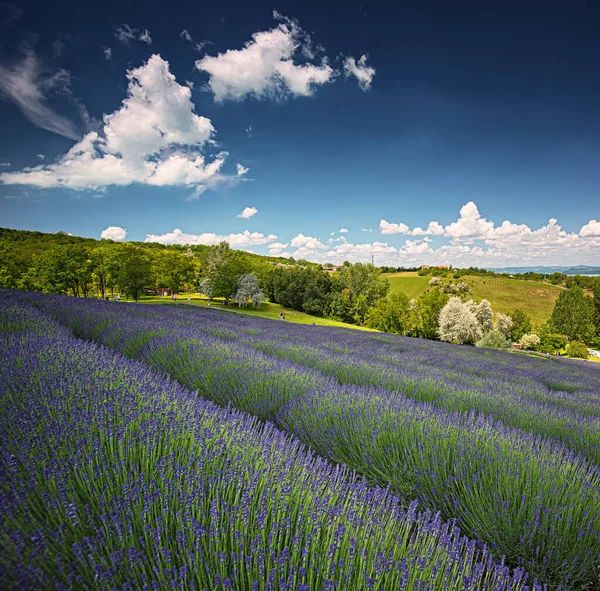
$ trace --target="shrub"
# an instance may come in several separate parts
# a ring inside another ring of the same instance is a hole
[[[587,346],[583,343],[579,341],[572,341],[567,347],[566,351],[568,356],[576,358],[585,359],[589,358],[589,352]]]
[[[524,333],[519,340],[519,342],[523,349],[532,349],[536,347],[540,344],[540,338],[537,334],[531,333]]]
[[[435,276],[429,281],[429,285],[432,286],[438,286],[442,284],[442,280],[439,277]]]
[[[475,346],[481,348],[488,348],[500,350],[506,350],[510,348],[510,343],[502,333],[497,330],[492,330],[485,334],[482,338],[476,342]]]
[[[482,337],[482,332],[481,327],[473,310],[469,303],[464,303],[456,296],[451,298],[441,311],[439,319],[439,331],[440,339],[444,341],[464,343],[474,343]]]

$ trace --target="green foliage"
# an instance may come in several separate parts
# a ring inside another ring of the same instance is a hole
[[[550,321],[550,325],[553,331],[564,335],[572,339],[587,342],[593,338],[595,330],[595,312],[593,300],[585,295],[581,287],[576,286],[562,292],[557,299]]]
[[[532,325],[531,320],[527,314],[521,309],[510,310],[508,314],[512,320],[511,339],[518,342],[523,335],[532,331]]]
[[[594,322],[597,335],[600,337],[600,278],[596,278],[593,284],[593,288],[594,316]]]
[[[510,343],[502,333],[497,330],[491,330],[475,343],[475,346],[481,348],[488,348],[500,350],[506,350],[510,349]]]
[[[152,283],[152,270],[149,258],[143,250],[133,245],[128,245],[121,258],[121,263],[118,280],[119,285],[127,297],[138,301],[145,288]]]
[[[579,341],[573,341],[567,346],[566,351],[567,355],[571,357],[583,359],[587,359],[589,356],[589,352],[587,346],[583,343]]]
[[[416,320],[414,330],[414,336],[417,336],[429,339],[437,339],[439,328],[439,317],[441,311],[447,303],[449,299],[448,295],[437,290],[432,290],[423,294],[416,302]]]
[[[400,334],[406,334],[409,329],[411,316],[408,297],[402,293],[394,293],[387,296],[387,298],[382,298],[376,302],[375,306],[369,309],[365,317],[365,325],[386,332]]]
[[[386,279],[382,279],[377,268],[371,264],[356,263],[352,265],[344,265],[339,273],[339,281],[342,287],[348,289],[351,294],[356,298],[360,295],[364,296],[367,304],[370,308],[377,300],[386,296],[389,290],[389,283]]]
[[[180,287],[187,283],[192,283],[194,278],[194,267],[192,257],[186,253],[173,250],[164,250],[156,253],[153,263],[153,266],[157,287],[167,287],[173,292],[179,291]]]
[[[551,333],[543,332],[540,338],[540,344],[536,348],[537,351],[553,354],[562,349],[567,345],[567,339],[561,334],[555,334]]]

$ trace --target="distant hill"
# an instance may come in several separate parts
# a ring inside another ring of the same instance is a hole
[[[532,272],[546,274],[551,274],[557,272],[567,275],[600,275],[600,266],[579,265],[570,267],[562,266],[533,266],[490,268],[490,270],[503,273],[523,273]]]

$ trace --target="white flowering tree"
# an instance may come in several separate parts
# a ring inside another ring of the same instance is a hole
[[[507,338],[510,338],[512,332],[513,322],[512,318],[508,315],[500,313],[497,313],[496,316],[495,329]]]
[[[439,335],[441,340],[450,342],[467,343],[471,344],[476,342],[483,336],[483,332],[474,310],[479,308],[471,302],[463,303],[459,297],[453,296],[440,312],[439,321]]]
[[[266,299],[260,287],[258,279],[253,273],[245,273],[238,278],[236,291],[234,297],[234,302],[235,300],[242,309],[251,303],[254,308],[259,308]]]
[[[204,278],[206,279],[202,280],[199,286],[201,293],[207,297],[209,302],[211,301],[214,295],[215,291],[215,287],[213,282],[208,278]]]
[[[487,299],[483,299],[476,308],[475,314],[478,322],[484,335],[493,329],[493,315],[492,308],[490,303]]]
[[[519,340],[519,342],[523,349],[532,349],[536,347],[536,346],[540,344],[540,338],[537,334],[531,333],[524,333]]]

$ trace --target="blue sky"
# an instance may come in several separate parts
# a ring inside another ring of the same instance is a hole
[[[149,5],[125,1],[109,2],[82,10],[80,3],[78,2],[0,4],[0,226],[128,240],[212,243],[224,238],[239,248],[321,261],[368,260],[391,265],[445,263],[490,266],[544,264],[600,264],[600,76],[600,40],[595,32],[600,10],[585,2],[544,3],[543,18],[536,3],[503,2],[492,10],[476,2],[370,3],[366,5],[328,2],[232,3],[212,6],[189,2]]]

